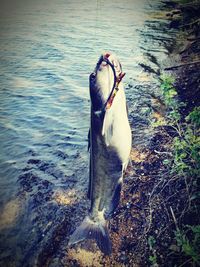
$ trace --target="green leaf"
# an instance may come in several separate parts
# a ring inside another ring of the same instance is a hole
[[[149,236],[148,239],[148,244],[150,248],[150,250],[152,250],[156,242],[155,238],[153,236]]]
[[[166,159],[164,161],[163,159],[163,164],[166,165],[168,165],[170,162],[170,160]]]

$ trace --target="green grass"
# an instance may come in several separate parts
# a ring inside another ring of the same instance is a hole
[[[194,265],[192,266],[198,266],[200,263],[200,253],[199,255],[200,249],[200,225],[193,226],[187,225],[185,226],[184,226],[182,230],[178,229],[175,232],[175,237],[177,246],[180,248],[180,253],[184,254],[185,256],[189,258],[188,262],[190,262]]]
[[[173,140],[173,144],[172,151],[173,157],[165,160],[164,164],[169,166],[171,175],[185,181],[188,190],[187,195],[189,207],[185,212],[189,216],[199,216],[197,212],[200,208],[195,205],[199,205],[200,194],[199,190],[200,180],[200,107],[196,107],[185,117],[180,114],[180,109],[184,104],[179,102],[176,89],[174,85],[175,81],[174,77],[168,76],[161,76],[161,84],[160,86],[166,107],[167,111],[167,125],[175,129],[177,133]],[[176,230],[174,234],[174,239],[178,248],[180,248],[173,254],[180,254],[179,258],[184,255],[185,259],[181,266],[200,266],[200,224],[192,225],[186,225],[182,222],[179,228],[176,224]],[[154,253],[149,261],[153,263],[154,259],[155,261]]]

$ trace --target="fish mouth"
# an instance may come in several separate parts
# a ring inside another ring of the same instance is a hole
[[[110,67],[116,74],[117,75],[121,73],[122,72],[122,68],[120,63],[115,54],[113,54],[109,52],[104,52],[100,57],[98,61],[95,69],[94,72],[95,73],[97,74],[98,71],[105,71],[107,69],[108,71]],[[105,68],[106,67],[108,68]]]
[[[105,52],[105,53],[101,55],[96,65],[95,70],[91,73],[89,77],[90,85],[90,95],[94,110],[99,110],[105,108],[106,103],[110,98],[113,91],[116,86],[118,79],[121,78],[122,72],[121,64],[120,63],[116,56],[112,54],[109,52]]]
[[[102,55],[103,59],[102,63],[101,64],[102,67],[107,66],[108,66],[107,60],[109,60],[109,58],[111,55],[111,53],[106,52],[106,53]]]
[[[96,67],[96,71],[102,67],[108,66],[109,57],[111,56],[111,53],[105,52],[105,53],[100,56],[102,57],[100,57],[98,62],[97,63]]]
[[[108,67],[112,65],[114,67],[112,67],[117,74],[121,72],[121,64],[119,63],[115,60],[113,60],[113,55],[109,52],[105,52],[105,53],[101,55],[96,65],[95,70],[91,73],[89,77],[90,81],[94,82],[97,77],[98,70],[99,71],[105,70],[105,67]]]

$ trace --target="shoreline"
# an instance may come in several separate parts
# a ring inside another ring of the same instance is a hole
[[[198,217],[200,205],[199,200],[199,185],[198,178],[199,170],[198,153],[200,153],[199,126],[199,110],[195,113],[200,105],[200,72],[198,68],[200,64],[200,32],[192,21],[200,21],[192,16],[192,4],[182,4],[171,1],[166,1],[166,17],[169,21],[169,27],[177,29],[175,44],[169,54],[168,61],[164,63],[162,75],[158,75],[163,93],[163,99],[155,99],[156,108],[151,115],[155,120],[153,133],[150,125],[149,131],[150,141],[147,147],[141,149],[133,146],[131,157],[132,165],[128,169],[121,200],[120,206],[110,224],[111,234],[116,250],[111,259],[105,258],[102,266],[113,266],[117,263],[121,266],[176,266],[198,266],[200,259],[198,255],[200,242],[198,233],[200,225],[200,221]],[[186,147],[189,151],[187,155],[183,154],[185,147],[181,148],[186,140],[190,144]],[[200,13],[200,2],[194,6],[197,17]],[[194,148],[197,155],[189,157]],[[193,144],[191,139],[196,140]],[[190,134],[189,138],[185,133]],[[192,166],[195,171],[191,171]]]
[[[89,204],[86,194],[88,170],[86,162],[88,155],[78,151],[73,158],[77,165],[70,173],[60,172],[55,164],[63,162],[65,168],[68,156],[64,147],[71,137],[63,135],[55,154],[56,162],[46,161],[31,149],[31,158],[27,162],[19,177],[20,193],[14,201],[9,202],[3,215],[3,227],[19,225],[34,223],[29,234],[30,239],[25,248],[23,242],[15,245],[19,251],[19,255],[15,254],[15,246],[8,256],[2,259],[1,264],[5,259],[5,265],[31,265],[44,267],[79,266],[83,267],[94,266],[116,266],[121,267],[166,266],[193,267],[198,265],[200,261],[198,253],[200,249],[200,220],[198,216],[200,204],[199,179],[200,173],[199,167],[200,143],[199,131],[200,121],[200,101],[200,73],[199,69],[200,53],[200,38],[199,23],[200,6],[196,0],[194,7],[185,0],[180,0],[183,4],[168,0],[158,3],[149,12],[144,26],[138,26],[138,54],[134,50],[130,58],[133,60],[133,74],[126,86],[129,111],[129,119],[133,135],[133,143],[130,163],[127,169],[121,194],[120,204],[114,213],[113,217],[108,223],[109,232],[113,245],[113,253],[109,256],[104,256],[99,250],[95,242],[89,240],[69,248],[68,241],[74,227],[79,225],[87,211]],[[26,210],[30,209],[27,217],[19,217],[22,200],[27,205]],[[22,236],[30,228],[18,232],[19,227],[15,232]],[[55,186],[51,179],[60,181],[61,185]],[[134,71],[135,64],[138,72]]]

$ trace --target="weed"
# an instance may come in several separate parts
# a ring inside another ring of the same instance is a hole
[[[193,264],[200,264],[200,257],[199,253],[200,249],[200,225],[193,226],[187,225],[185,225],[183,230],[177,229],[175,232],[175,237],[177,244],[177,245],[180,249],[181,253],[188,257]]]
[[[182,175],[185,173],[187,175],[188,173],[195,176],[200,176],[200,136],[198,136],[198,132],[194,124],[196,123],[196,110],[190,113],[187,118],[188,121],[190,117],[191,123],[188,124],[184,126],[184,132],[181,137],[175,137],[174,140],[174,168],[178,173]]]
[[[174,84],[175,80],[174,77],[161,75],[160,79],[161,79],[161,87],[163,94],[165,104],[168,109],[168,113],[167,116],[168,120],[168,124],[176,130],[178,134],[178,137],[175,137],[173,142],[174,150],[174,164],[172,170],[180,175],[188,175],[188,173],[193,175],[200,175],[200,138],[198,135],[199,131],[198,128],[200,125],[200,107],[195,107],[193,111],[185,118],[186,124],[180,122],[181,116],[179,110],[185,104],[178,102],[177,97],[176,99],[177,93]]]
[[[150,235],[148,238],[148,243],[151,254],[149,257],[149,261],[152,267],[153,266],[158,266],[157,263],[157,258],[156,251],[155,247],[156,241],[154,237]]]
[[[190,121],[192,123],[197,127],[200,127],[200,107],[195,107],[193,111],[191,112],[190,113],[186,118],[186,121]]]
[[[174,84],[174,78],[169,76],[161,76],[161,87],[164,100],[167,110],[167,117],[166,121],[169,127],[170,126],[177,131],[177,136],[173,138],[173,145],[172,149],[173,153],[172,165],[169,159],[165,159],[163,162],[164,165],[169,165],[171,168],[171,175],[179,178],[180,182],[184,181],[187,194],[189,208],[184,210],[183,213],[192,214],[195,205],[195,214],[198,213],[197,201],[200,197],[199,187],[200,167],[200,107],[195,107],[192,112],[190,112],[188,116],[184,118],[181,115],[179,111],[183,104],[178,101],[177,94]],[[178,248],[174,253],[183,255],[187,260],[180,266],[186,266],[185,263],[191,263],[191,266],[195,266],[200,265],[200,257],[199,253],[200,249],[200,225],[184,225],[182,222],[181,228],[178,227],[176,222],[175,240]],[[153,264],[157,260],[155,252],[148,260]],[[153,239],[149,238],[148,243],[151,251],[154,244]],[[191,205],[191,201],[193,201],[193,206]]]
[[[176,90],[174,86],[175,78],[171,76],[167,75],[161,75],[160,78],[161,83],[160,88],[161,88],[164,100],[164,102],[167,108],[167,124],[174,128],[181,137],[181,133],[182,134],[180,127],[180,122],[181,116],[179,111],[180,107],[184,105],[183,103],[178,102],[177,98],[177,94]]]
[[[153,250],[154,247],[156,242],[154,237],[153,236],[149,236],[148,239],[148,243],[150,250]]]
[[[149,257],[150,264],[154,266],[157,265],[157,256],[155,255],[152,256],[151,254]]]

